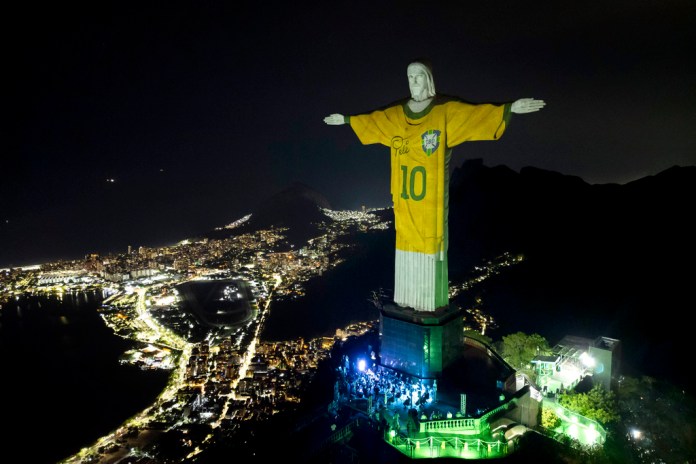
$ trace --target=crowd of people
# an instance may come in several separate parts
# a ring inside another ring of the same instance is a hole
[[[376,414],[385,409],[396,413],[400,411],[413,414],[414,410],[419,420],[436,420],[455,416],[462,417],[459,412],[444,412],[444,408],[437,407],[437,379],[423,379],[399,372],[374,363],[368,366],[366,362],[357,359],[352,365],[348,356],[344,356],[341,364],[338,368],[339,374],[335,387],[334,401],[349,403],[361,400],[367,400],[367,413]],[[398,418],[398,413],[393,415]]]

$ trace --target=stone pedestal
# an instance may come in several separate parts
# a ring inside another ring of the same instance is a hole
[[[380,364],[385,367],[423,379],[441,379],[443,369],[460,356],[462,348],[463,316],[462,310],[452,305],[445,306],[433,311],[417,311],[410,308],[405,308],[393,303],[384,305],[380,312]]]

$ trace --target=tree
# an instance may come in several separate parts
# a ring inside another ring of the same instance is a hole
[[[655,459],[659,456],[661,462],[690,462],[696,454],[696,399],[684,389],[665,381],[645,376],[638,378],[623,376],[618,383],[617,399],[621,422],[616,425],[617,436],[627,437],[626,445],[638,455],[649,449]]]
[[[513,368],[526,374],[536,381],[536,376],[532,368],[531,361],[538,355],[550,355],[552,352],[547,340],[539,334],[533,334],[529,335],[522,332],[518,332],[503,337],[499,345],[499,353]]]
[[[549,430],[553,430],[560,426],[562,421],[561,420],[552,408],[543,408],[541,412],[541,424],[544,428]]]
[[[618,406],[615,394],[613,392],[605,390],[601,385],[597,384],[591,390],[586,393],[571,392],[559,395],[558,400],[559,404],[590,419],[594,420],[605,426],[611,423],[619,420]]]

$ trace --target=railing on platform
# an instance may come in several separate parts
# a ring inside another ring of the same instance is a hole
[[[489,420],[497,414],[510,408],[515,403],[514,399],[488,412],[479,418],[449,418],[421,421],[419,429],[420,432],[461,432],[464,434],[482,434],[490,429]]]
[[[458,431],[465,432],[469,431],[478,434],[480,430],[480,419],[466,418],[450,418],[446,419],[441,419],[425,421],[420,422],[420,432]]]
[[[508,455],[508,443],[501,441],[486,441],[479,439],[467,439],[457,436],[433,436],[421,438],[413,438],[396,435],[387,439],[388,443],[403,454],[415,459],[421,458],[452,457],[470,459],[499,458]]]

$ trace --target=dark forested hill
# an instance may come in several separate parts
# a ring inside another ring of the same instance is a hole
[[[677,367],[686,364],[691,334],[688,321],[692,310],[691,293],[696,257],[696,227],[691,220],[696,188],[696,167],[674,167],[657,174],[626,184],[591,185],[576,177],[534,168],[524,168],[518,173],[503,166],[487,167],[475,160],[465,163],[452,174],[450,212],[450,279],[461,279],[473,263],[504,251],[512,251],[526,256],[523,262],[488,282],[478,291],[486,310],[495,315],[500,327],[494,337],[519,330],[540,333],[553,344],[566,334],[594,337],[602,335],[622,339],[627,368],[685,383]]]

